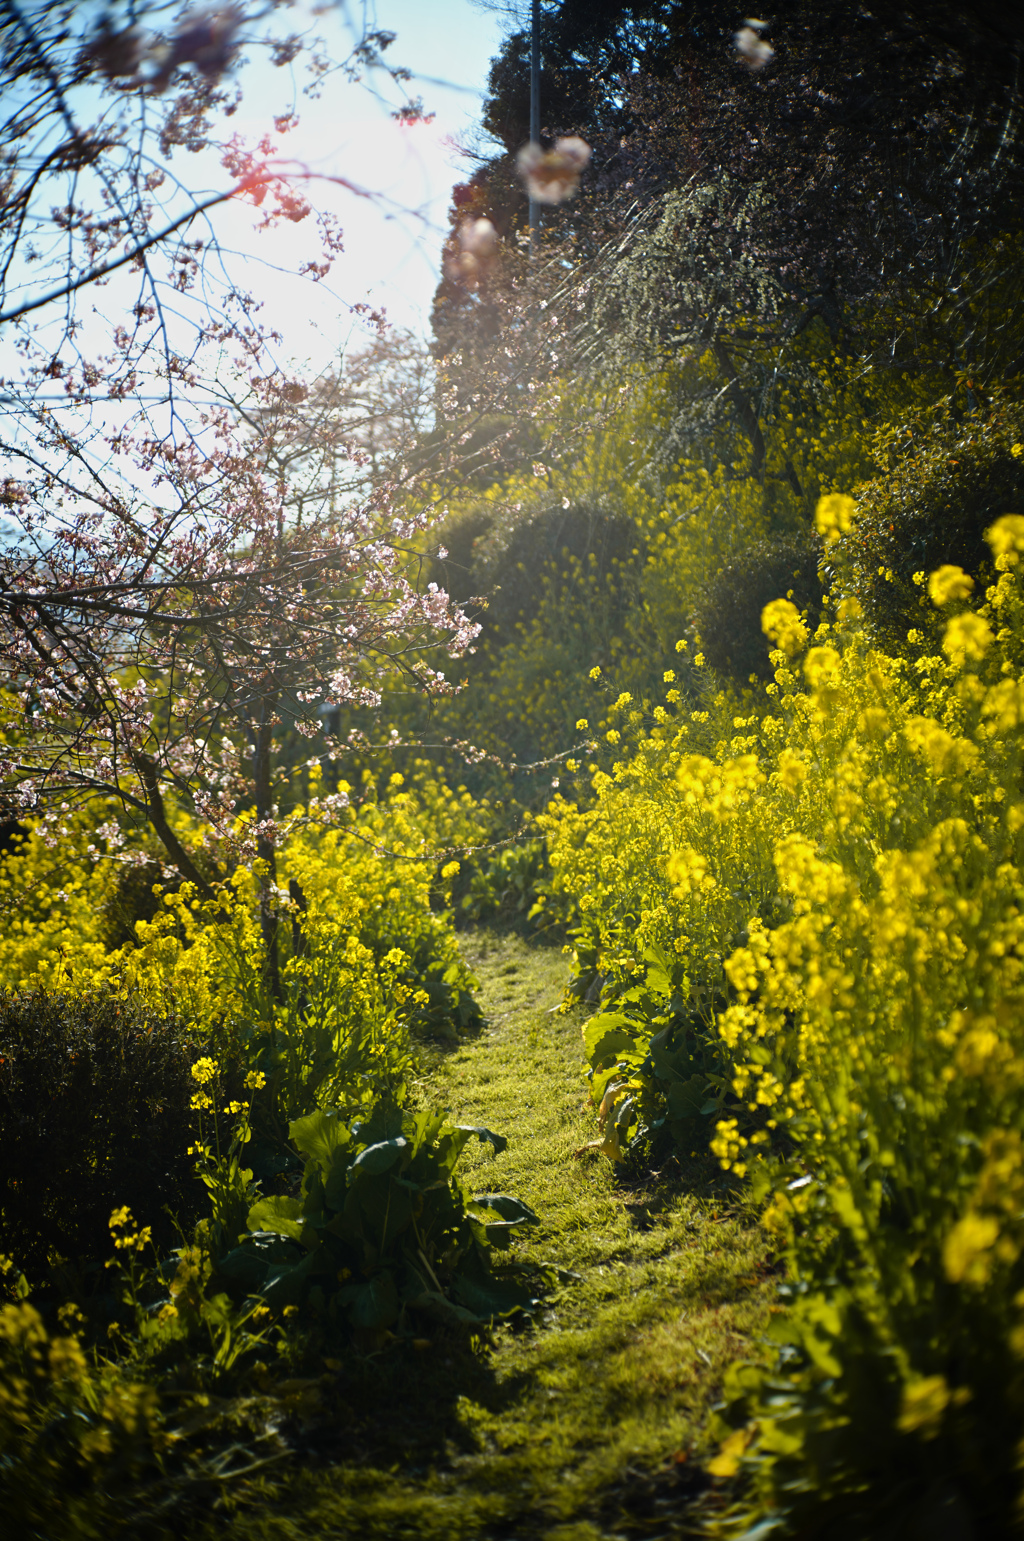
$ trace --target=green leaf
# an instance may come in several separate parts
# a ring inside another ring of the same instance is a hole
[[[647,988],[654,994],[666,999],[672,998],[673,990],[672,981],[668,973],[660,967],[650,967],[647,972],[645,983]]]
[[[445,1125],[446,1119],[445,1113],[427,1109],[403,1119],[402,1130],[411,1143],[414,1158],[423,1147],[433,1145]]]
[[[659,1079],[671,1081],[682,1079],[689,1079],[691,1073],[691,1056],[687,1047],[685,1034],[680,1035],[680,1042],[673,1047],[668,1047],[672,1029],[666,1028],[651,1038],[649,1049],[649,1056],[654,1073]]]
[[[707,1089],[706,1076],[698,1074],[686,1080],[673,1083],[668,1087],[667,1096],[669,1114],[673,1121],[696,1117],[702,1113]]]
[[[349,1318],[353,1328],[367,1330],[382,1330],[393,1325],[399,1314],[399,1299],[393,1276],[389,1271],[383,1271],[368,1281],[339,1292],[339,1298],[347,1297],[349,1305]]]
[[[350,1167],[348,1163],[340,1159],[335,1161],[323,1184],[323,1197],[326,1208],[336,1212],[344,1209],[348,1187],[348,1178]]]
[[[278,1312],[288,1305],[299,1304],[304,1296],[309,1277],[319,1265],[319,1254],[310,1251],[296,1266],[271,1265],[266,1281],[259,1293],[271,1311]]]
[[[297,1198],[279,1195],[261,1199],[250,1209],[246,1223],[250,1232],[272,1232],[298,1241],[302,1241],[304,1226],[302,1204]]]
[[[459,1274],[454,1281],[452,1293],[456,1301],[476,1313],[478,1317],[485,1319],[512,1314],[520,1310],[531,1311],[538,1303],[526,1288],[512,1281],[490,1277],[482,1281]]]
[[[295,1243],[275,1232],[261,1231],[228,1253],[217,1262],[216,1275],[226,1280],[238,1293],[251,1295],[261,1293],[272,1265],[294,1266],[303,1259],[304,1253]]]
[[[637,1039],[643,1031],[638,1024],[618,1013],[608,1013],[595,1016],[584,1026],[583,1033],[586,1055],[593,1066],[598,1067],[611,1058],[623,1055],[635,1055],[637,1051]]]
[[[507,1147],[508,1142],[506,1137],[495,1133],[483,1126],[476,1126],[454,1125],[455,1129],[466,1134],[469,1137],[476,1134],[481,1143],[490,1143],[494,1149],[495,1155],[501,1154]]]
[[[526,1205],[516,1197],[502,1193],[488,1193],[474,1196],[468,1208],[474,1213],[484,1209],[487,1213],[476,1216],[489,1226],[513,1227],[521,1225],[539,1225],[539,1217]]]
[[[623,1038],[623,1047],[633,1048],[638,1030],[637,1024],[624,1014],[615,1012],[597,1013],[583,1026],[583,1035],[585,1050],[588,1058],[593,1062],[595,1051],[605,1037],[618,1036]]]
[[[367,1145],[386,1141],[402,1134],[405,1115],[400,1104],[407,1094],[403,1086],[393,1089],[392,1096],[380,1099],[374,1106],[367,1120],[354,1121],[351,1133]]]
[[[413,1196],[407,1188],[401,1187],[385,1172],[366,1175],[352,1186],[346,1201],[346,1213],[354,1218],[358,1212],[363,1240],[370,1242],[377,1251],[384,1251],[410,1224],[413,1211]]]
[[[648,965],[645,980],[646,987],[657,995],[668,998],[673,994],[673,973],[678,966],[678,960],[673,960],[657,944],[652,944],[643,954],[644,960]]]
[[[352,1137],[350,1131],[337,1114],[318,1110],[289,1124],[289,1136],[300,1153],[319,1162],[324,1171],[329,1171],[336,1151],[349,1144]]]
[[[477,1313],[464,1306],[457,1304],[438,1292],[427,1290],[409,1299],[406,1303],[412,1308],[422,1312],[432,1319],[443,1323],[456,1324],[464,1323],[475,1324],[483,1320]]]
[[[408,1143],[404,1137],[399,1136],[367,1147],[353,1161],[350,1169],[353,1173],[357,1171],[370,1175],[378,1175],[390,1169],[400,1157]]]

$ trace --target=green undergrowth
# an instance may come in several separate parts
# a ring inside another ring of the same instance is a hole
[[[515,1192],[542,1217],[517,1256],[561,1270],[536,1321],[501,1326],[485,1339],[467,1340],[443,1329],[417,1346],[395,1345],[347,1365],[290,1437],[292,1460],[221,1498],[205,1534],[243,1538],[330,1537],[576,1541],[685,1534],[688,1514],[704,1487],[705,1424],[726,1369],[764,1325],[771,1291],[760,1242],[711,1168],[624,1175],[589,1153],[575,1154],[595,1133],[581,1077],[581,1007],[564,1016],[557,1010],[567,965],[559,949],[505,934],[478,933],[466,939],[466,957],[481,981],[487,1025],[479,1037],[438,1060],[422,1090],[462,1122],[485,1123],[509,1136],[508,1150],[495,1157],[482,1147],[464,1159],[468,1183],[478,1191]]]

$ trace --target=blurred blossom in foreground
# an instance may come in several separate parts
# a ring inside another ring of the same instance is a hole
[[[733,37],[734,45],[742,60],[751,70],[759,70],[774,58],[774,50],[761,34],[767,29],[768,23],[755,19],[747,18],[743,27]]]
[[[239,48],[237,34],[246,19],[240,5],[232,5],[187,10],[179,19],[177,29],[168,42],[154,37],[145,38],[135,25],[116,32],[109,13],[102,14],[93,38],[81,51],[79,63],[87,69],[98,69],[108,80],[132,87],[142,86],[159,93],[166,89],[176,71],[190,64],[206,80],[214,82],[232,66]],[[139,72],[144,63],[153,67],[149,76]]]
[[[518,152],[517,161],[518,174],[525,180],[529,197],[540,204],[558,204],[572,197],[578,189],[581,174],[591,158],[591,149],[581,138],[573,136],[557,139],[552,149],[545,151],[541,145],[531,141]]]
[[[464,221],[457,232],[457,249],[450,245],[446,261],[446,266],[449,276],[473,284],[495,253],[498,240],[497,232],[490,219],[481,218]]]
[[[497,233],[491,221],[485,217],[464,222],[460,228],[458,238],[463,251],[477,258],[486,257],[493,253],[497,243]]]

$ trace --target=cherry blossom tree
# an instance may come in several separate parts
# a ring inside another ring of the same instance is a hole
[[[475,628],[444,593],[418,579],[427,518],[398,488],[371,424],[424,410],[413,386],[388,409],[333,377],[308,380],[282,362],[283,340],[265,327],[216,222],[228,204],[252,208],[254,228],[301,221],[318,234],[303,268],[309,283],[325,284],[341,244],[337,222],[314,207],[315,177],[279,151],[296,115],[285,114],[252,145],[231,129],[243,92],[246,59],[261,51],[271,65],[306,70],[306,91],[351,87],[382,72],[404,120],[422,111],[408,95],[409,73],[384,62],[392,36],[379,31],[353,37],[339,59],[322,37],[294,30],[299,9],[279,3],[204,9],[129,3],[104,12],[87,4],[0,0],[0,85],[5,115],[0,156],[0,394],[0,516],[0,820],[42,816],[58,840],[64,811],[84,800],[111,796],[152,826],[173,866],[205,894],[211,881],[174,831],[173,804],[183,804],[223,835],[248,807],[247,853],[262,858],[270,894],[278,820],[274,799],[275,733],[285,722],[312,736],[327,705],[376,701],[384,678],[398,670],[428,693],[451,688],[420,656],[443,642],[455,658],[471,643]],[[334,177],[358,196],[371,192]]]

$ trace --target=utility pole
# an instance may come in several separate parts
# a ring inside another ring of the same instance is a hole
[[[532,0],[531,57],[530,136],[531,143],[539,145],[540,141],[540,0]],[[540,224],[540,204],[531,197],[529,203],[530,255],[535,252]]]

